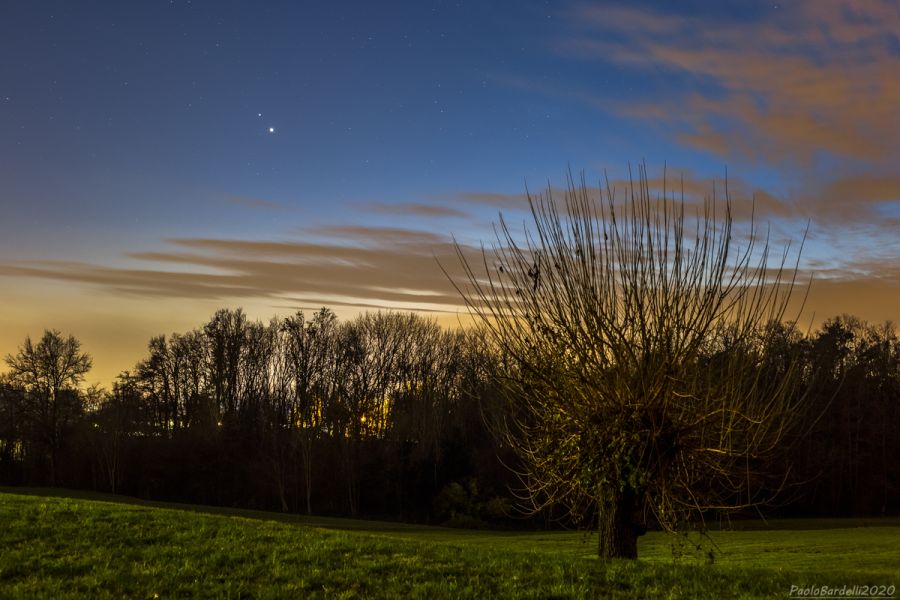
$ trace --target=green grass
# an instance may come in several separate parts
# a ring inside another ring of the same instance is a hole
[[[0,496],[0,597],[161,597],[281,598],[286,597],[482,598],[655,597],[688,598],[787,597],[791,585],[900,585],[900,520],[773,522],[775,529],[714,532],[711,537],[719,547],[715,564],[690,556],[674,563],[670,538],[654,532],[641,538],[638,561],[599,562],[593,555],[596,538],[574,533],[476,532],[368,521],[290,516],[271,513],[143,502],[86,493],[4,489]]]

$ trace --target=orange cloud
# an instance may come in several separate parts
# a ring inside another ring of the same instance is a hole
[[[679,142],[733,162],[764,166],[780,184],[777,191],[761,189],[746,182],[729,181],[739,218],[751,204],[743,199],[753,196],[758,218],[776,220],[799,218],[811,220],[811,259],[829,255],[825,269],[842,268],[841,262],[863,263],[875,256],[900,263],[896,237],[900,224],[900,120],[896,117],[900,99],[899,3],[894,0],[800,0],[773,6],[755,5],[754,16],[729,17],[721,11],[688,17],[668,5],[660,9],[627,5],[578,4],[571,10],[569,35],[556,48],[565,55],[627,67],[651,80],[661,73],[666,74],[667,93],[627,99],[590,97],[590,106],[640,122],[664,123]],[[578,100],[585,92],[576,90],[548,90]],[[833,280],[826,287],[837,289]]]
[[[667,93],[665,114],[684,123],[688,130],[682,139],[704,149],[759,158],[810,161],[821,150],[852,158],[881,160],[900,151],[900,121],[895,116],[900,100],[900,55],[896,50],[896,32],[900,30],[900,4],[881,0],[839,1],[810,0],[787,3],[757,20],[746,22],[692,19],[640,8],[580,6],[573,15],[581,35],[560,45],[565,51],[639,68],[663,69],[692,78],[692,88],[710,90],[677,98]],[[659,114],[660,103],[650,103],[642,109],[645,114]],[[623,113],[635,115],[637,110],[632,104],[620,107]],[[723,134],[731,143],[723,145]]]

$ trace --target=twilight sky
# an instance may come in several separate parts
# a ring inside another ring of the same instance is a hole
[[[802,269],[815,277],[805,317],[814,321],[845,312],[873,321],[900,320],[900,5],[895,0],[528,2],[247,2],[212,0],[54,2],[14,0],[0,6],[0,356],[14,351],[24,338],[52,327],[77,336],[96,360],[89,380],[104,383],[142,357],[149,336],[198,327],[218,308],[243,306],[255,319],[326,305],[345,317],[372,307],[425,310],[453,323],[461,303],[435,261],[453,265],[451,234],[467,245],[491,240],[490,225],[500,210],[515,220],[524,206],[524,191],[563,187],[568,167],[595,185],[605,172],[614,183],[627,177],[628,167],[645,161],[652,177],[683,178],[689,196],[722,192],[725,173],[739,216],[746,215],[755,195],[758,220],[771,223],[777,235],[797,238],[812,220]]]

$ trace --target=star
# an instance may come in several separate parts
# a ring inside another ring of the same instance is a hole
[[[275,128],[273,127],[269,127],[268,129],[268,133],[272,134],[275,133]]]

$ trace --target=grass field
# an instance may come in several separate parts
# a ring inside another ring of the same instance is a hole
[[[160,597],[243,597],[526,598],[613,597],[727,598],[788,597],[791,586],[900,585],[900,519],[857,521],[789,521],[771,524],[773,528],[715,532],[711,536],[718,547],[714,565],[706,564],[703,554],[674,560],[670,538],[655,532],[641,538],[638,561],[602,563],[593,556],[596,538],[574,533],[523,533],[467,531],[369,521],[290,516],[272,513],[152,503],[75,492],[0,489],[0,598],[13,597]]]

